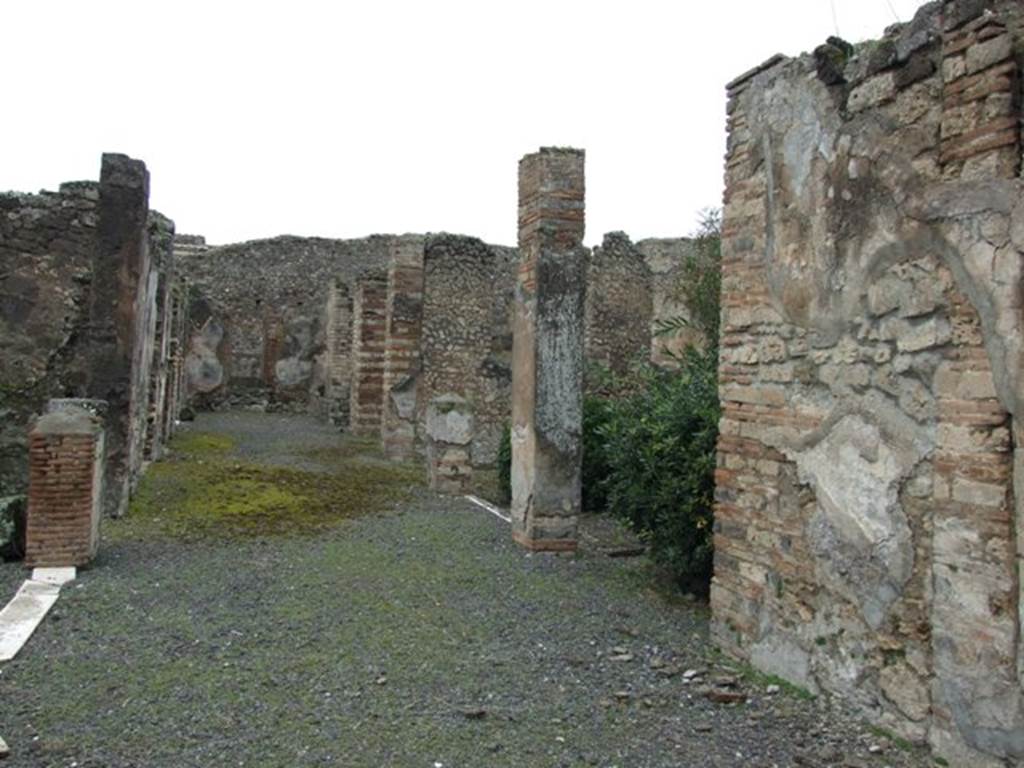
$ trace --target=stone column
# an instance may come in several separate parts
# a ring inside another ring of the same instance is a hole
[[[353,433],[363,435],[379,434],[381,427],[381,413],[383,394],[384,349],[386,333],[386,277],[384,273],[375,271],[367,274],[358,281],[353,304],[353,338],[352,351],[353,369],[350,412],[350,427]]]
[[[72,401],[51,401],[49,412],[37,420],[29,435],[30,470],[25,562],[28,567],[55,567],[82,566],[92,560],[98,549],[103,475],[104,435],[99,416]],[[80,401],[100,408],[104,405],[95,401]]]
[[[519,166],[519,234],[520,262],[517,279],[513,353],[512,502],[511,514],[514,540],[529,549],[552,551],[574,550],[577,542],[577,520],[580,508],[585,250],[581,245],[584,232],[584,154],[582,150],[545,148],[522,159]]]
[[[353,337],[352,314],[352,298],[348,285],[338,279],[329,289],[327,301],[325,342],[326,350],[325,375],[326,381],[327,419],[329,423],[343,429],[349,427],[352,374],[352,345]]]
[[[93,263],[90,308],[90,335],[87,390],[89,397],[108,401],[109,408],[106,426],[107,457],[103,487],[103,513],[119,516],[127,507],[133,469],[138,463],[136,453],[142,448],[137,436],[145,427],[144,407],[138,408],[138,402],[146,403],[149,361],[143,354],[141,322],[143,318],[149,274],[149,255],[147,239],[149,176],[144,163],[119,154],[103,154],[99,195],[98,241]]]
[[[167,420],[165,414],[169,404],[168,387],[170,379],[172,320],[172,285],[174,277],[174,257],[172,245],[174,234],[174,223],[156,212],[150,212],[149,234],[151,265],[151,275],[155,276],[156,286],[154,293],[155,305],[152,322],[153,330],[152,359],[150,367],[149,396],[145,442],[145,459],[158,460],[170,435],[165,427]]]
[[[413,459],[415,450],[415,433],[416,376],[419,367],[424,288],[424,237],[404,237],[396,239],[392,245],[387,277],[387,300],[386,310],[387,336],[385,352],[383,394],[382,439],[384,452],[390,459],[398,461]]]

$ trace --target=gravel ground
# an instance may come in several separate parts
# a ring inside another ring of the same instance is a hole
[[[522,767],[817,766],[926,766],[926,756],[865,729],[838,704],[785,688],[769,694],[768,681],[717,656],[709,646],[707,608],[655,591],[649,567],[642,558],[608,558],[595,543],[607,525],[599,524],[576,557],[529,555],[511,544],[507,524],[464,500],[439,497],[413,487],[404,501],[308,535],[177,540],[125,522],[108,522],[101,558],[70,587],[18,659],[0,667],[0,734],[13,750],[5,765],[110,768],[175,766]],[[220,414],[201,418],[190,429],[231,435],[235,456],[318,472],[358,471],[331,463],[343,443],[336,434],[306,419],[250,414]],[[706,685],[725,676],[726,690],[743,703],[714,703],[704,695]],[[0,566],[0,591],[18,583],[25,572],[11,564]]]

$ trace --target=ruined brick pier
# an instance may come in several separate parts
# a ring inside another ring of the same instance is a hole
[[[955,2],[926,4],[913,21],[856,50],[831,43],[800,59],[775,58],[729,85],[729,132],[724,219],[720,383],[722,414],[718,459],[714,581],[711,595],[715,639],[731,653],[813,691],[839,692],[879,725],[916,742],[927,742],[951,765],[991,768],[1024,764],[1024,658],[1020,572],[1024,523],[1019,419],[1024,415],[1024,330],[1020,291],[1024,274],[1024,183],[1021,178],[1019,51],[1024,41],[1024,10],[1019,2]]]
[[[512,499],[511,514],[514,539],[526,548],[549,551],[572,550],[576,548],[581,478],[584,290],[585,251],[582,246],[584,231],[584,154],[581,150],[547,148],[521,159],[519,169],[519,260],[514,325],[512,417]]]

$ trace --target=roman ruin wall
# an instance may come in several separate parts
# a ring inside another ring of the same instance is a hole
[[[286,236],[217,247],[199,246],[192,237],[175,245],[181,271],[190,281],[191,336],[187,360],[187,390],[199,408],[258,404],[306,410],[313,398],[318,401],[326,396],[325,354],[328,291],[339,279],[353,289],[355,280],[368,269],[383,269],[387,264],[392,237],[376,236],[358,240],[337,240]],[[327,405],[315,404],[314,408],[322,413]]]
[[[694,256],[694,241],[687,238],[653,238],[639,241],[636,246],[642,255],[650,276],[651,304],[650,327],[650,361],[656,365],[672,367],[678,364],[678,358],[688,345],[700,345],[702,340],[700,331],[694,328],[682,328],[670,333],[663,333],[661,323],[681,318],[689,319],[689,311],[680,292],[680,282],[683,278],[683,266],[686,260]]]
[[[652,275],[639,248],[623,232],[605,234],[602,245],[591,250],[587,261],[584,334],[586,359],[590,363],[599,365],[619,374],[624,373],[639,362],[647,362],[651,356],[651,327],[653,320],[653,296]]]
[[[174,395],[176,365],[170,351],[184,342],[180,300],[182,288],[171,258],[173,222],[148,208],[148,175],[143,164],[121,155],[103,155],[100,182],[75,182],[62,185],[58,193],[0,194],[0,354],[7,364],[0,373],[0,496],[20,495],[28,489],[28,434],[34,420],[56,399],[93,397],[105,401],[103,427],[108,436],[101,464],[104,470],[102,509],[109,514],[122,514],[146,459],[156,458],[172,432],[181,400]],[[59,472],[63,458],[54,454],[50,470],[36,462],[33,477]]]
[[[1024,265],[1024,184],[1020,179],[1020,63],[1024,44],[1019,3],[958,1],[926,4],[911,23],[891,29],[884,39],[852,48],[837,39],[798,59],[777,57],[730,84],[724,221],[720,390],[723,410],[718,457],[713,610],[715,639],[730,652],[812,691],[834,691],[857,703],[876,723],[914,741],[926,741],[952,765],[1024,765],[1024,712],[1020,569],[1024,464],[1020,450],[1024,360],[1020,287]]]
[[[424,290],[420,373],[415,391],[418,434],[426,434],[427,412],[435,399],[454,395],[467,401],[473,414],[474,432],[470,452],[472,466],[482,468],[494,468],[502,435],[511,417],[511,338],[507,331],[511,309],[515,253],[513,249],[490,246],[474,238],[444,235],[427,239],[424,257]]]
[[[0,369],[0,497],[24,492],[28,479],[28,422],[33,414],[41,413],[48,399],[83,391],[85,376],[82,346],[88,319],[89,286],[96,233],[98,186],[94,181],[62,184],[59,191],[30,195],[7,193],[0,195],[0,357],[5,363]]]

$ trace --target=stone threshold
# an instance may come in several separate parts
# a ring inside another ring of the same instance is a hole
[[[37,568],[33,570],[31,578],[25,581],[14,597],[0,613],[0,662],[10,661],[19,653],[57,600],[62,585],[75,579],[76,570],[73,566],[62,568]]]

